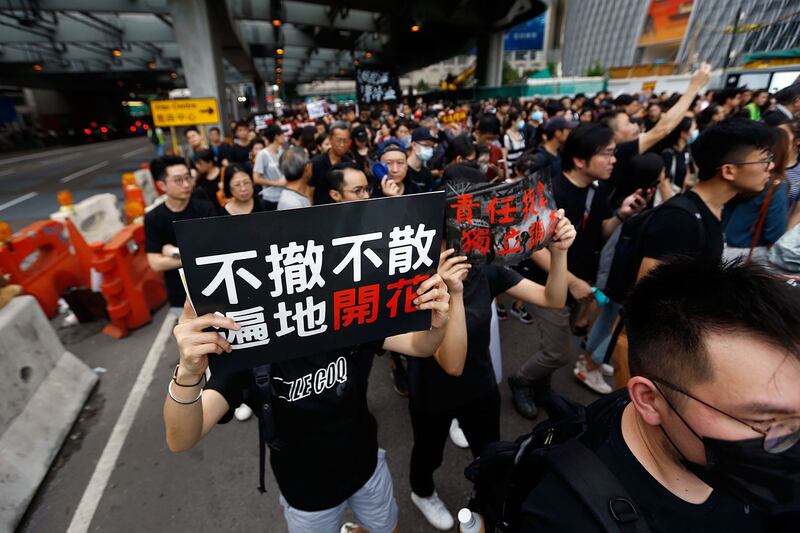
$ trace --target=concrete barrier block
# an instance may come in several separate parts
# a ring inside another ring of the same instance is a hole
[[[92,196],[74,205],[75,213],[59,211],[50,215],[51,219],[63,222],[67,217],[71,219],[88,243],[97,242],[107,242],[124,226],[121,214],[117,206],[117,197],[110,193],[100,193]]]
[[[142,191],[146,205],[152,204],[159,196],[153,181],[152,175],[149,169],[141,169],[134,172],[138,185]]]
[[[4,384],[0,391],[0,531],[13,531],[26,510],[98,379],[97,375],[76,357],[65,349],[34,298],[30,296],[18,296],[0,310],[0,375],[4,375]]]

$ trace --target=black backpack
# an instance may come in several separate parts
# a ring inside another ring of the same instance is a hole
[[[705,245],[705,232],[702,217],[695,203],[684,194],[678,194],[656,208],[649,209],[632,217],[624,222],[615,249],[604,292],[613,302],[622,303],[630,290],[636,282],[643,255],[643,239],[648,226],[656,213],[668,209],[676,209],[684,211],[692,215],[697,221],[697,228],[701,249]]]
[[[521,507],[542,476],[547,471],[556,473],[575,493],[577,500],[587,508],[595,519],[598,531],[610,533],[649,533],[649,528],[633,500],[615,476],[586,444],[592,440],[592,434],[600,431],[607,432],[610,416],[627,401],[627,391],[623,389],[586,407],[551,392],[546,405],[550,418],[538,424],[531,433],[522,436],[513,442],[503,441],[489,444],[465,471],[465,475],[474,485],[468,508],[482,515],[486,532],[511,533],[520,531]]]

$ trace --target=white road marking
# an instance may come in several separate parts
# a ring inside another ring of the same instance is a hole
[[[40,162],[40,166],[46,166],[55,163],[68,160],[75,159],[84,155],[85,154],[79,153],[74,153],[59,158],[51,159],[45,159],[44,161]]]
[[[8,175],[13,173],[17,171],[14,169],[6,169],[8,170],[0,171],[0,177]]]
[[[150,146],[145,146],[129,152],[125,153],[121,156],[122,159],[126,159],[138,153],[140,153],[150,148],[148,147]]]
[[[106,166],[110,163],[107,161],[103,161],[101,162],[71,174],[60,179],[61,183],[66,183],[72,180],[87,174],[96,170]]]
[[[49,157],[66,152],[100,152],[112,149],[140,138],[133,138],[76,146],[72,146],[51,150],[43,150],[33,153],[5,159],[0,159],[0,166],[2,166],[14,163],[28,161],[33,159]],[[94,149],[102,148],[98,150]]]
[[[38,195],[38,192],[31,192],[12,200],[0,205],[0,211],[1,211],[25,201]]]
[[[83,533],[87,532],[112,473],[120,453],[132,426],[145,394],[151,386],[157,364],[171,334],[176,319],[168,310],[155,339],[119,416],[116,422],[70,524],[67,533]]]

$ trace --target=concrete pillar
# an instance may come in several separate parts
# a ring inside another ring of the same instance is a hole
[[[266,84],[262,81],[257,78],[254,82],[255,91],[255,95],[256,103],[255,101],[256,110],[260,112],[266,109]]]
[[[228,117],[225,102],[225,84],[220,41],[209,13],[208,0],[170,0],[168,2],[185,77],[193,98],[210,97],[217,98],[221,123],[227,132]]]
[[[479,83],[482,86],[500,86],[502,83],[502,76],[504,49],[504,32],[494,32],[496,33],[483,34],[478,37],[477,64],[476,66]]]

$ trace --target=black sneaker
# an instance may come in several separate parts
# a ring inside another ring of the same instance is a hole
[[[521,322],[525,324],[533,324],[533,318],[525,306],[517,307],[512,305],[510,310],[511,314],[517,318]]]
[[[496,304],[496,309],[498,320],[506,320],[508,317],[507,309],[506,308],[503,304],[497,303]]]
[[[392,368],[391,372],[393,383],[393,388],[397,394],[403,397],[409,397],[408,384],[408,378],[405,366],[400,356],[396,354],[392,354]]]
[[[515,410],[522,416],[531,420],[535,419],[538,413],[538,410],[535,403],[533,390],[529,384],[511,375],[508,379],[508,384],[511,390],[512,396],[512,400]]]

